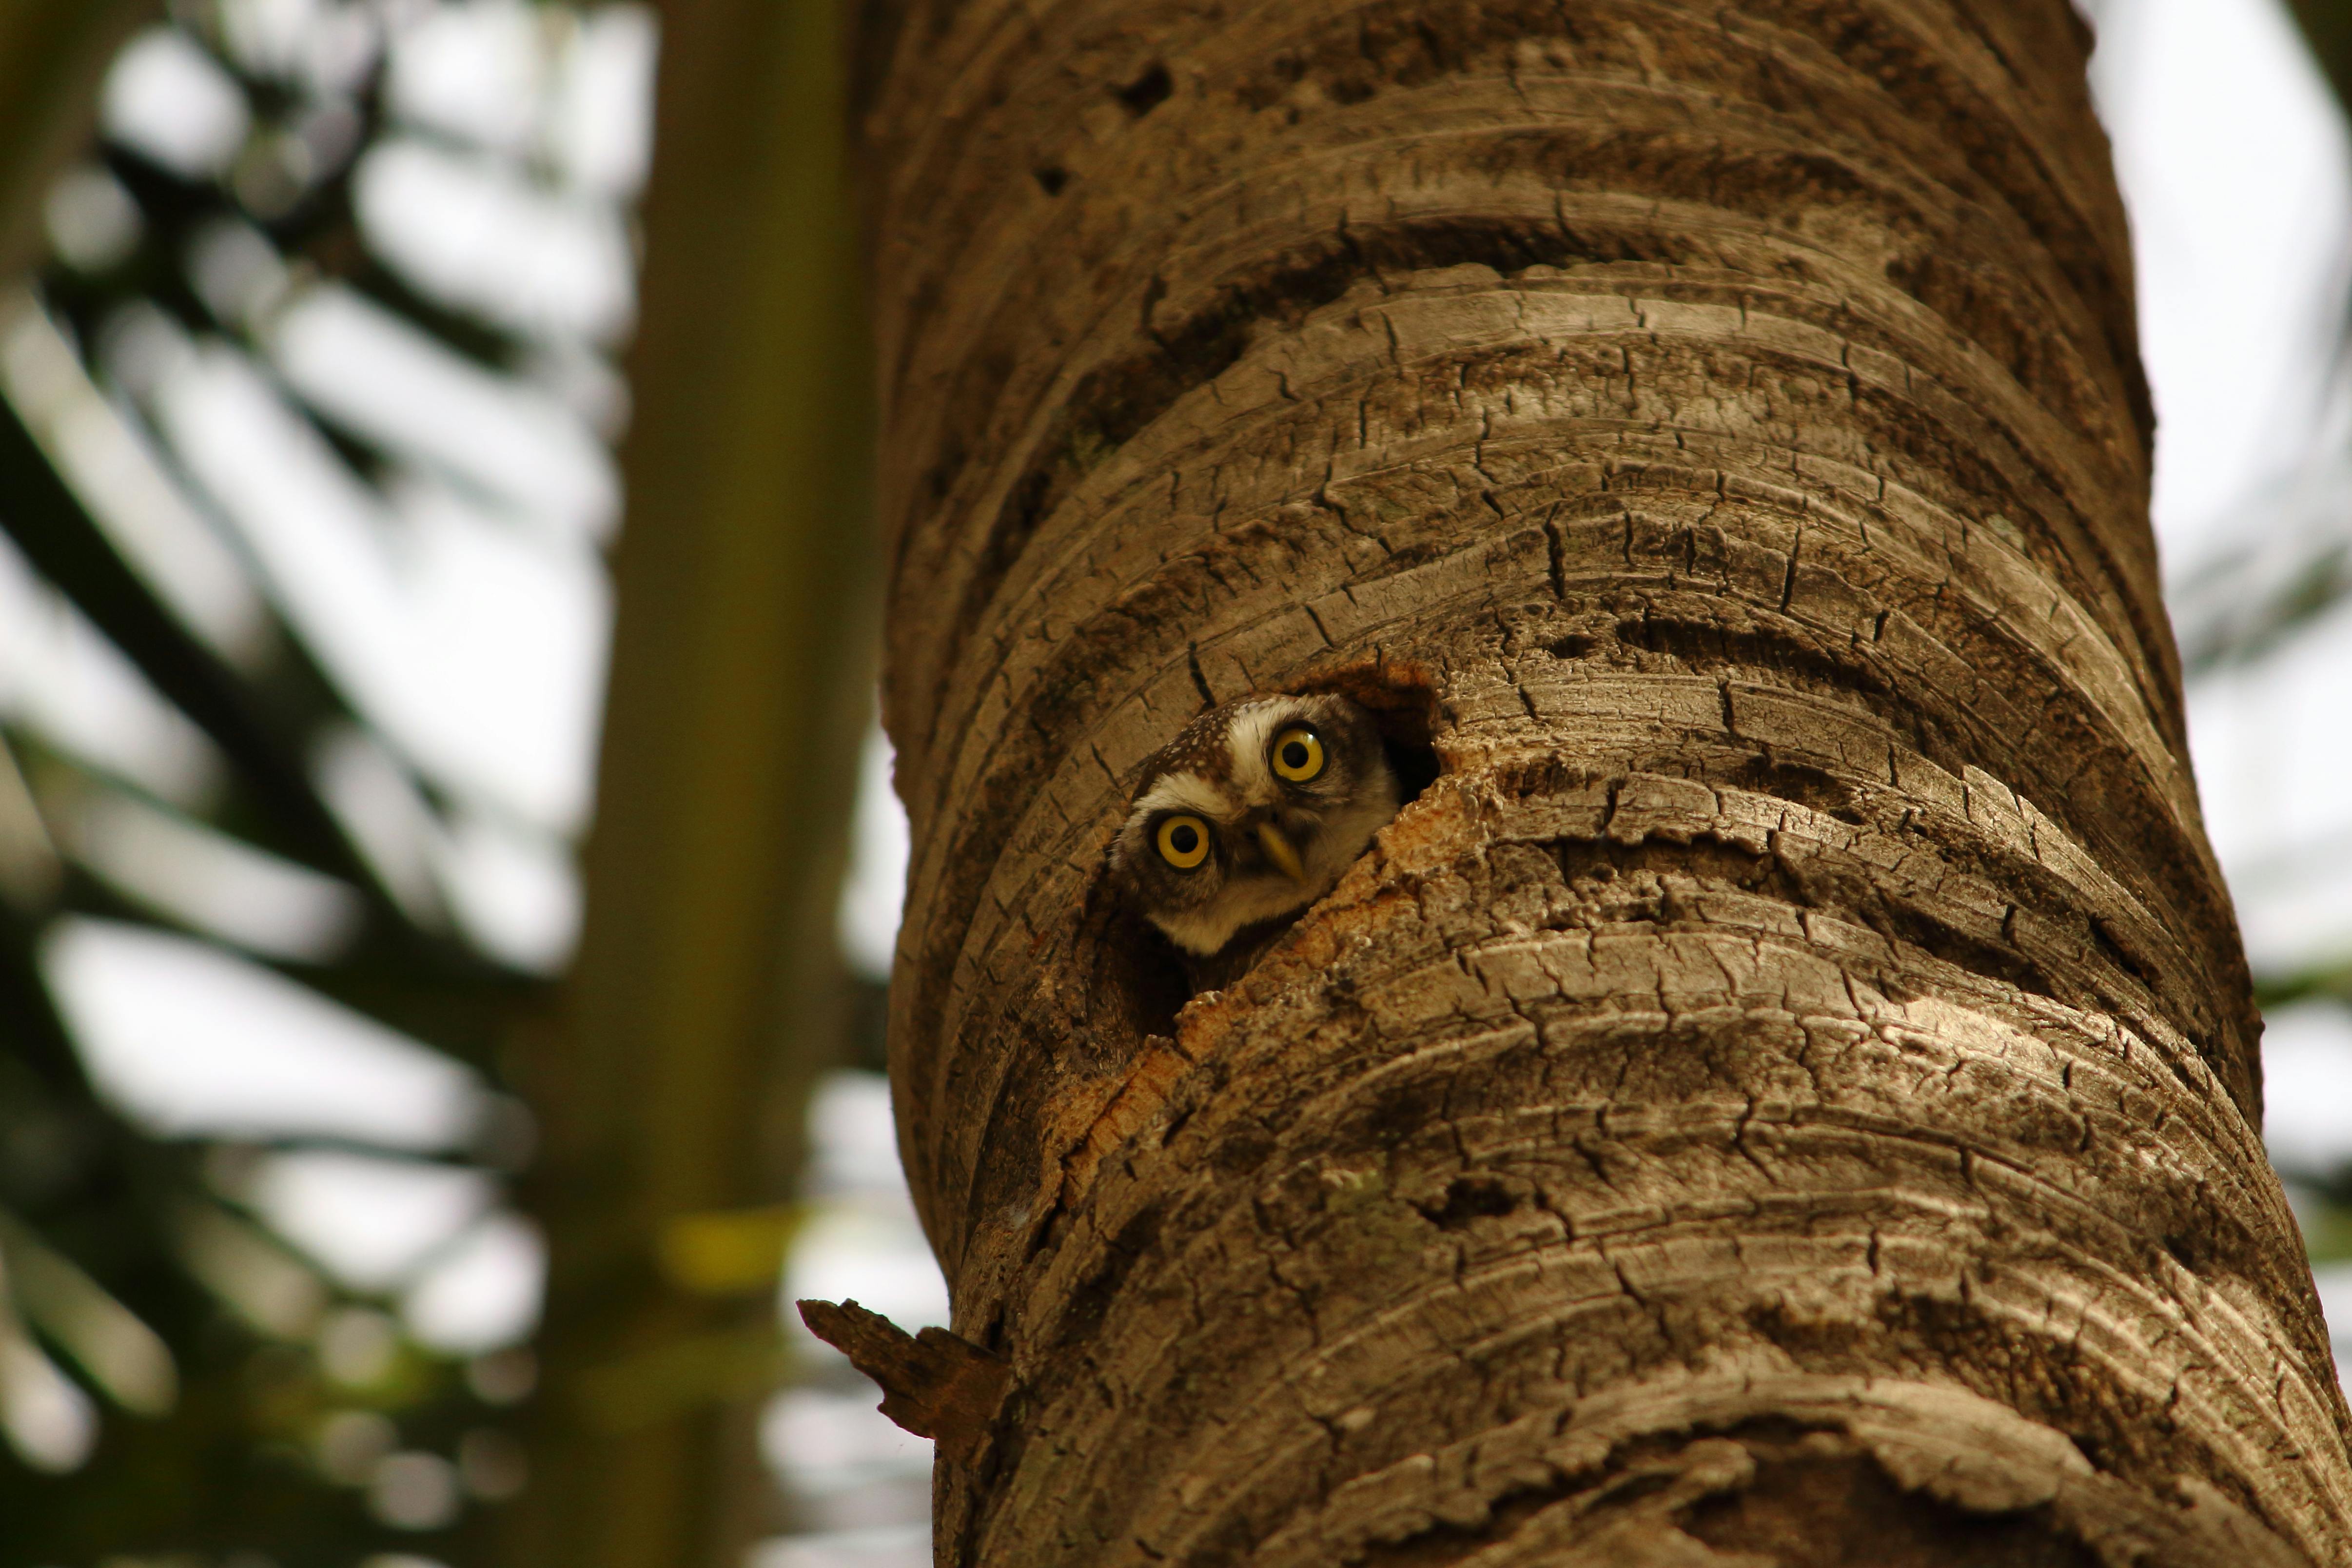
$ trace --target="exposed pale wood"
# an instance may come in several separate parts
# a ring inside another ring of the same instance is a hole
[[[917,848],[892,1026],[904,1150],[964,1337],[1010,1363],[1015,1384],[986,1447],[940,1485],[940,1561],[962,1564],[2337,1563],[2352,1552],[2347,1419],[2294,1227],[2260,1147],[2257,1026],[2231,914],[2200,824],[2146,513],[2150,419],[2135,350],[2125,224],[2081,78],[2086,38],[2063,0],[913,0],[881,31],[864,150],[873,189],[890,616],[887,703]],[[1181,1007],[1165,952],[1106,902],[1100,873],[1134,763],[1213,701],[1339,681],[1429,693],[1441,778],[1247,979]]]

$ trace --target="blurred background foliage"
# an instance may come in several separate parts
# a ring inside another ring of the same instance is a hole
[[[861,1268],[922,1320],[944,1306],[894,1179],[877,1039],[898,846],[870,821],[847,950],[835,928],[869,711],[873,632],[861,494],[869,461],[841,156],[840,50],[830,5],[563,5],[507,0],[75,0],[9,7],[0,37],[0,1563],[686,1563],[826,1551],[879,1563],[919,1555],[928,1455],[881,1423],[825,1352],[786,1338],[773,1308],[782,1266]],[[804,1201],[803,1110],[817,1088],[824,1129]],[[760,1456],[806,1455],[798,1497]]]
[[[875,598],[863,498],[872,453],[843,139],[845,1],[16,0],[0,23],[0,1568],[688,1564],[878,1568],[927,1563],[928,1446],[891,1428],[847,1366],[778,1316],[778,1296],[854,1296],[914,1327],[947,1304],[897,1174],[877,1035],[906,851],[871,714]],[[2134,215],[2149,363],[2164,423],[2156,510],[2189,672],[2197,763],[2273,1026],[2271,1135],[2338,1322],[2352,1322],[2352,165],[2341,110],[2352,7],[2328,0],[2100,0],[2094,81]]]

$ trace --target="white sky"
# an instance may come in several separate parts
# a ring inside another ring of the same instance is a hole
[[[2155,519],[2172,571],[2185,572],[2221,543],[2231,508],[2306,457],[2352,273],[2352,159],[2341,115],[2279,0],[2105,0],[2092,5],[2098,39],[2091,82],[2111,139],[2134,232],[2143,351],[2159,417]]]
[[[635,312],[627,203],[646,170],[655,30],[644,7],[605,6],[567,30],[520,0],[408,7],[421,22],[388,40],[387,107],[408,130],[366,155],[354,195],[370,248],[421,292],[535,345],[513,375],[465,360],[350,289],[301,280],[250,230],[222,230],[193,259],[222,330],[195,337],[131,320],[106,343],[119,389],[73,375],[46,320],[25,317],[0,353],[0,378],[70,469],[77,459],[110,530],[184,620],[235,662],[267,652],[263,595],[381,739],[322,742],[320,778],[401,900],[520,969],[560,969],[580,919],[571,843],[588,821],[611,609],[600,550],[617,524],[618,479],[603,440],[624,405],[611,363]],[[2352,155],[2341,120],[2275,0],[2099,0],[2094,81],[2134,221],[2145,351],[2159,414],[2157,527],[2174,579],[2238,542],[2253,496],[2309,456],[2352,268]],[[394,1148],[450,1148],[468,1137],[484,1090],[467,1071],[263,966],[192,936],[79,919],[59,924],[44,950],[50,979],[101,1086],[158,1131],[203,1136],[334,1135]],[[0,718],[37,730],[130,789],[89,807],[139,852],[83,848],[85,862],[181,925],[263,954],[321,956],[353,916],[341,885],[278,864],[139,795],[198,811],[219,779],[219,759],[120,657],[0,544]],[[2352,608],[2255,665],[2200,683],[2190,711],[2210,816],[2258,963],[2274,968],[2352,950]],[[452,1350],[509,1342],[533,1321],[543,1248],[482,1180],[414,1161],[313,1152],[276,1157],[252,1199],[280,1232],[347,1281],[401,1292],[412,1332]],[[829,1209],[794,1250],[789,1290],[866,1300],[909,1324],[943,1319],[946,1300],[898,1184],[880,1080],[833,1079],[812,1113]],[[129,49],[104,91],[106,134],[184,174],[223,175],[255,129],[236,80],[177,32],[155,28]],[[839,938],[854,968],[887,975],[908,852],[879,733],[866,741]],[[298,0],[231,5],[231,45],[247,66],[315,91],[341,91],[380,47],[362,10]],[[2352,1078],[2352,1021],[2324,1006],[2281,1020],[2273,1070],[2294,1101],[2277,1126],[2283,1157],[2315,1164],[2348,1152],[2326,1114]],[[920,1461],[806,1398],[771,1413],[772,1449],[890,1468]],[[87,174],[50,210],[53,228],[95,258],[129,241],[121,191]],[[0,1413],[13,1440],[69,1458],[87,1418],[55,1402]],[[305,414],[375,443],[400,469],[387,494],[362,483]]]

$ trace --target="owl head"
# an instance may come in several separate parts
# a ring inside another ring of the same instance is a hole
[[[1185,952],[1198,958],[1217,954],[1251,928],[1302,910],[1327,893],[1400,808],[1400,784],[1370,713],[1351,700],[1333,695],[1273,696],[1236,699],[1194,720],[1144,763],[1132,805],[1110,852],[1111,869],[1128,900]]]

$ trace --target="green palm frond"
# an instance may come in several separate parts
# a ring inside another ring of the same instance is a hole
[[[605,445],[623,403],[609,353],[629,314],[626,150],[583,153],[561,135],[560,73],[604,31],[649,27],[643,12],[552,5],[408,8],[397,37],[377,5],[260,6],[180,5],[137,34],[103,6],[19,6],[0,28],[0,57],[41,40],[37,11],[92,64],[72,80],[106,115],[99,141],[79,131],[20,179],[11,216],[51,249],[34,286],[0,290],[0,1564],[259,1552],[288,1564],[458,1545],[482,1524],[467,1503],[513,1489],[500,1411],[529,1384],[510,1353],[434,1348],[401,1313],[404,1291],[456,1242],[377,1279],[309,1252],[268,1184],[306,1159],[422,1183],[460,1175],[495,1206],[529,1122],[501,1087],[504,1042],[562,963],[565,867],[585,804],[546,769],[502,795],[435,725],[428,687],[376,664],[301,552],[323,496],[377,532],[357,566],[390,593],[452,549],[467,573],[528,587],[543,570],[591,619],[558,628],[593,654],[616,492]],[[171,1125],[111,1083],[74,964],[145,958],[394,1050],[446,1059],[447,1136],[345,1127]],[[604,293],[532,313],[400,244],[377,210],[404,179],[529,205],[604,251]],[[523,29],[545,122],[485,130],[435,105],[429,27],[457,13]],[[469,398],[554,456],[541,487],[482,445],[458,449],[320,368],[353,337],[432,393]],[[229,437],[265,426],[299,462],[310,496],[253,489],[276,458],[236,464]],[[394,646],[430,653],[428,605]],[[38,96],[0,100],[21,117],[58,112]],[[178,130],[147,110],[178,91]]]

